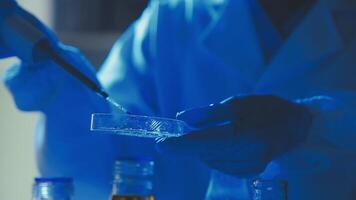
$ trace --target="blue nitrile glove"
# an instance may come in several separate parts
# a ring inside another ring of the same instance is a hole
[[[58,40],[55,34],[49,29],[39,20],[33,15],[19,6],[14,0],[1,0],[0,3],[0,58],[15,56],[28,63],[36,61],[36,56],[38,57],[38,45],[45,41],[49,43],[54,47],[57,47]]]
[[[0,3],[0,29],[2,26],[2,24],[5,17],[14,11],[14,10],[17,5],[15,1],[13,0],[1,0]],[[14,56],[13,52],[9,52],[11,51],[5,47],[1,38],[1,35],[0,38],[0,58],[4,58],[12,56]]]
[[[67,107],[74,106],[76,101],[82,105],[95,101],[94,106],[99,101],[103,101],[100,97],[88,89],[82,83],[52,61],[50,60],[44,60],[35,64],[22,62],[11,67],[7,72],[4,79],[6,85],[11,92],[18,108],[25,111],[41,111],[47,114],[53,110],[61,109],[63,108],[52,107],[56,102],[62,103],[68,103]],[[94,68],[79,51],[78,49],[72,47],[59,44],[58,53],[68,60],[82,72],[99,84],[96,78],[96,73]]]
[[[302,105],[290,102],[275,96],[262,95],[260,96],[242,96],[230,98],[218,104],[213,104],[209,106],[185,111],[178,114],[177,118],[186,122],[196,130],[177,138],[169,138],[158,144],[158,149],[164,153],[169,153],[180,156],[194,156],[200,159],[213,168],[232,175],[242,177],[255,175],[262,172],[270,161],[302,142],[306,139],[308,130],[311,124],[312,117],[309,111]]]
[[[18,108],[24,111],[40,111],[44,114],[44,118],[40,123],[37,130],[35,139],[37,159],[38,165],[41,175],[47,177],[60,176],[73,177],[75,181],[76,193],[76,199],[105,199],[110,191],[110,185],[112,166],[115,157],[112,142],[111,136],[95,134],[90,134],[90,117],[91,113],[100,112],[110,112],[109,107],[103,99],[87,88],[81,83],[51,61],[47,60],[36,64],[21,63],[14,66],[8,70],[5,76],[5,82],[7,87],[10,91]],[[96,80],[95,71],[93,67],[77,49],[59,44],[58,52],[69,60],[83,72],[94,80]]]

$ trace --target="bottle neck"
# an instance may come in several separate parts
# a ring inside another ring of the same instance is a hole
[[[253,200],[287,200],[288,198],[288,189],[287,191],[288,186],[286,181],[280,180],[263,180],[259,179],[254,181],[253,182]]]
[[[146,198],[152,196],[152,192],[153,188],[152,178],[154,173],[153,168],[154,164],[153,161],[131,160],[120,160],[115,163],[114,172],[113,186],[112,191],[112,196],[117,198],[127,196],[131,196]]]
[[[70,200],[72,199],[73,191],[73,186],[72,181],[71,179],[63,178],[52,178],[48,179],[44,178],[38,178],[40,179],[35,179],[35,184],[34,182],[33,189],[32,200]]]

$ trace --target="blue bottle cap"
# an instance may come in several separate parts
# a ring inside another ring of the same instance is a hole
[[[69,177],[36,177],[35,180],[36,183],[45,183],[49,182],[62,183],[72,183],[73,181],[73,179]]]

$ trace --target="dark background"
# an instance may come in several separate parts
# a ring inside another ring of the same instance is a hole
[[[54,0],[54,27],[60,38],[67,44],[75,46],[81,49],[85,53],[95,66],[99,67],[102,63],[111,47],[120,35],[134,20],[138,18],[146,6],[148,0]]]

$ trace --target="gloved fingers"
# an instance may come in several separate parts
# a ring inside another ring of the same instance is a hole
[[[253,134],[248,134],[241,132],[237,132],[233,124],[230,123],[203,130],[195,131],[183,136],[170,138],[158,143],[157,147],[160,152],[164,154],[171,154],[175,156],[190,157],[194,157],[203,160],[237,160],[244,161],[252,158],[260,160],[265,160],[268,156],[268,144],[263,140]]]
[[[57,83],[56,87],[57,91],[57,97],[60,99],[56,102],[62,103],[66,102],[69,104],[74,101],[86,101],[85,105],[90,105],[91,110],[95,109],[99,112],[108,112],[109,108],[106,101],[88,88],[78,77],[74,76],[61,67],[55,64],[55,68],[59,72],[51,74],[53,79]],[[64,58],[77,70],[99,86],[100,88],[100,83],[96,76],[96,71],[94,67],[88,60],[80,51],[79,49],[67,45],[59,44],[60,50],[59,48],[60,55]]]
[[[223,160],[230,161],[228,160],[243,161],[247,161],[252,159],[257,160],[265,160],[269,157],[268,145],[264,142],[255,137],[248,135],[241,135],[234,140],[228,141],[224,144],[226,145],[221,145],[220,147],[210,151],[206,151],[200,154],[200,159],[207,161],[212,160]]]
[[[177,113],[177,119],[184,121],[189,125],[194,128],[204,128],[208,127],[222,124],[226,123],[230,121],[236,121],[239,117],[238,113],[239,107],[239,102],[244,96],[234,96],[236,97],[231,97],[219,103],[208,105],[210,106],[203,107],[187,110]]]
[[[210,167],[217,170],[227,174],[243,178],[248,177],[249,177],[262,173],[265,169],[267,165],[267,162],[264,162],[259,160],[239,161],[235,161],[215,160],[204,161]]]
[[[52,66],[48,65],[34,66],[27,66],[24,64],[16,64],[8,69],[4,76],[4,80],[5,84],[12,94],[16,104],[19,109],[26,111],[32,111],[41,110],[52,96],[54,92],[54,87],[48,76],[49,73],[52,73]]]
[[[31,63],[31,64],[23,62],[10,68],[5,75],[4,80],[7,87],[13,95],[16,104],[19,109],[26,111],[43,111],[55,94],[64,93],[79,96],[74,98],[81,98],[83,92],[88,92],[85,86],[67,72],[50,60],[45,60],[35,63]],[[80,71],[99,84],[96,78],[94,68],[77,49],[60,44],[59,46],[58,53],[65,58]],[[60,96],[65,96],[64,94]]]
[[[221,104],[211,104],[211,105],[194,109],[182,111],[177,114],[177,119],[184,121],[189,125],[194,128],[203,128],[216,125],[221,124],[229,120],[232,115],[229,108],[225,105]]]
[[[88,77],[93,81],[99,84],[99,83],[96,77],[96,72],[95,68],[83,54],[80,50],[74,47],[66,45],[59,43],[58,46],[57,50],[60,55],[61,56],[78,70],[84,74]],[[77,79],[63,69],[62,67],[58,66],[57,66],[60,71],[65,72],[61,74],[64,76],[69,77],[72,79]]]
[[[162,153],[173,154],[177,156],[199,157],[204,154],[209,154],[209,152],[213,152],[222,147],[232,145],[236,141],[238,136],[234,134],[233,127],[229,124],[213,127],[206,130],[195,131],[180,137],[176,137],[168,138],[162,142],[158,143],[157,146],[158,150]]]
[[[41,22],[33,15],[26,10],[19,6],[13,5],[18,3],[14,0],[9,0],[13,2],[11,3],[17,13],[17,14],[21,16],[27,20],[36,27],[36,29],[40,30],[40,32],[44,33],[47,40],[48,39],[52,44],[56,44],[58,43],[58,39],[54,32],[47,27]]]

